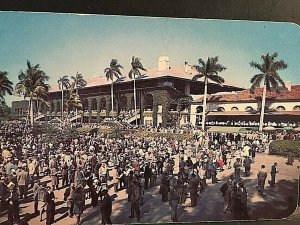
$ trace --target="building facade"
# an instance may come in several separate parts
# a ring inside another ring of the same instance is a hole
[[[88,80],[85,88],[77,90],[83,104],[83,111],[77,112],[77,118],[73,111],[67,113],[64,108],[64,117],[68,117],[72,121],[79,118],[84,122],[101,122],[104,118],[111,117],[117,117],[131,123],[138,119],[138,124],[142,124],[154,126],[168,126],[191,123],[191,104],[193,100],[192,96],[202,95],[204,88],[204,81],[199,81],[193,82],[192,79],[196,72],[188,65],[177,67],[171,67],[169,57],[163,56],[159,58],[158,68],[148,69],[142,77],[136,79],[137,107],[137,113],[134,112],[134,99],[133,80],[126,77],[120,81],[113,82],[114,104],[114,108],[112,111],[111,96],[111,81],[108,81],[104,76]],[[36,115],[36,120],[50,120],[57,117],[61,119],[62,105],[61,92],[57,86],[51,86],[49,93],[51,99],[48,105],[42,104],[35,107]],[[211,94],[220,92],[237,91],[243,90],[243,88],[227,84],[220,86],[214,83],[209,83],[209,93]],[[13,102],[12,107],[16,118],[24,117],[24,109],[22,106],[23,114],[20,114],[20,106],[21,102]]]
[[[249,127],[258,126],[259,118],[260,117],[262,89],[258,89],[252,94],[249,89],[235,93],[219,93],[208,96],[207,103],[207,113],[206,124],[209,125],[247,126]],[[297,127],[300,121],[300,85],[293,85],[288,81],[286,84],[286,89],[282,89],[280,93],[272,92],[267,93],[265,113],[265,122],[264,126],[283,127],[292,126]],[[203,102],[203,97],[194,100],[191,106],[191,123],[197,125],[201,124],[201,121],[203,109],[202,100]]]

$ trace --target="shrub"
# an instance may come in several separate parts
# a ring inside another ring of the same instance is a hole
[[[300,141],[279,140],[278,140],[276,141],[271,142],[269,152],[269,154],[274,155],[287,156],[288,151],[289,152],[292,152],[295,157],[299,158],[300,156]]]

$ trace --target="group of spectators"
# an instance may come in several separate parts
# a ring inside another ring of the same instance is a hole
[[[190,206],[195,208],[200,193],[208,187],[208,182],[213,183],[221,182],[216,175],[225,170],[234,170],[234,175],[226,182],[227,186],[222,189],[224,200],[224,212],[232,211],[234,218],[247,218],[247,192],[240,172],[245,166],[245,176],[249,176],[250,164],[255,162],[255,153],[265,151],[269,142],[280,134],[260,134],[256,132],[250,132],[245,134],[194,132],[194,137],[190,140],[182,140],[168,139],[164,137],[140,137],[133,132],[126,136],[114,138],[102,133],[86,134],[73,137],[63,137],[58,133],[54,141],[45,141],[44,134],[37,134],[29,127],[21,123],[1,124],[0,129],[0,147],[1,151],[0,170],[0,211],[7,211],[9,223],[20,222],[19,211],[19,205],[21,201],[32,201],[34,205],[34,213],[43,222],[43,213],[46,212],[46,225],[54,222],[56,190],[64,189],[64,200],[67,204],[69,217],[75,216],[78,224],[82,223],[81,216],[86,206],[86,200],[91,199],[91,207],[99,207],[102,215],[102,224],[111,224],[112,204],[113,200],[121,190],[125,189],[131,206],[131,213],[128,218],[141,219],[140,206],[144,204],[144,195],[148,190],[159,186],[162,202],[169,202],[172,210],[171,218],[174,222],[178,221],[178,204],[184,204],[190,197]],[[162,129],[156,128],[152,131],[179,133],[183,130],[178,128]],[[27,195],[32,188],[33,195]]]

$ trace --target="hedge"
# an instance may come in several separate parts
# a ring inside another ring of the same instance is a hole
[[[292,152],[294,156],[295,157],[300,158],[300,141],[281,140],[279,140],[271,142],[269,150],[269,154],[274,155],[287,156],[288,152]]]

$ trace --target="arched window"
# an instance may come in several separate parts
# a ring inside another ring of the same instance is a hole
[[[283,106],[278,106],[276,109],[276,111],[285,111],[285,107]]]
[[[246,112],[250,112],[254,110],[253,109],[251,106],[247,106],[245,109]]]
[[[236,107],[232,107],[231,110],[232,111],[238,111],[240,110]]]
[[[296,105],[293,109],[295,111],[300,111],[300,105]]]
[[[51,112],[54,112],[54,102],[52,100],[50,104]]]
[[[101,98],[100,103],[100,109],[102,110],[106,110],[106,100],[103,96],[103,98]]]
[[[62,102],[58,101],[56,103],[56,108],[57,112],[60,112],[61,110],[61,103]]]
[[[119,105],[121,110],[126,110],[127,108],[127,98],[124,94],[120,99]]]
[[[144,108],[147,109],[151,109],[152,111],[153,107],[153,96],[150,94],[148,94],[144,96]]]
[[[222,112],[226,111],[225,110],[225,108],[223,107],[218,107],[217,111]]]
[[[88,111],[88,107],[89,103],[88,105],[88,99],[84,99],[83,105],[83,109],[86,111]]]
[[[97,110],[97,100],[94,98],[93,97],[91,104],[91,110]]]
[[[198,106],[196,109],[196,113],[200,113],[203,112],[203,106]]]

